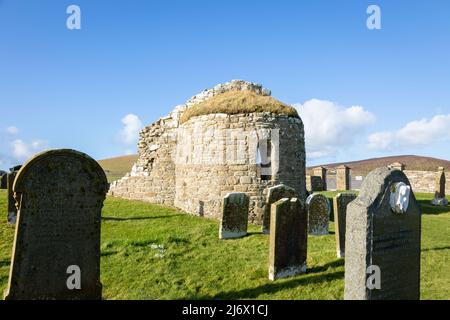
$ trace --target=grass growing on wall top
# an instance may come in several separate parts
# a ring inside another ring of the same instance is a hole
[[[233,90],[215,96],[205,101],[191,107],[186,110],[181,117],[180,122],[183,123],[193,117],[202,115],[223,113],[224,114],[240,114],[260,112],[269,112],[275,114],[281,114],[298,118],[297,110],[293,107],[279,101],[270,96],[262,96],[250,91],[243,91]]]
[[[344,287],[344,260],[336,258],[334,224],[330,223],[331,235],[308,238],[308,274],[273,282],[268,280],[268,236],[260,234],[260,227],[250,226],[250,235],[242,239],[222,241],[218,239],[219,222],[212,220],[187,215],[178,210],[141,202],[107,198],[103,212],[101,254],[101,277],[104,299],[342,299]],[[450,207],[436,209],[428,205],[433,195],[415,194],[423,208],[422,250],[421,293],[422,299],[450,299],[450,275],[447,270],[450,260]],[[6,223],[6,191],[0,190],[0,252],[0,292],[4,291],[7,284],[14,228]]]

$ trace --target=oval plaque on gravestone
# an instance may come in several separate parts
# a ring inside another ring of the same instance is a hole
[[[312,194],[306,199],[306,204],[308,212],[308,226],[309,234],[314,235],[327,235],[329,232],[329,223],[331,208],[329,200],[325,196],[321,194]]]
[[[105,174],[97,162],[85,154],[72,150],[65,149],[49,151],[39,154],[26,163],[18,173],[14,182],[13,191],[18,207],[15,236],[8,287],[4,299],[42,299],[49,300],[84,299],[101,299],[100,266],[100,237],[101,211],[108,186]]]

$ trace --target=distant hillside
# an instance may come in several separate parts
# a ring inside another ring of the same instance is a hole
[[[326,164],[321,166],[323,166],[333,170],[335,168],[343,164],[349,166],[354,174],[359,174],[364,175],[376,168],[389,165],[395,162],[399,162],[405,164],[407,170],[414,170],[435,171],[439,167],[444,167],[448,172],[450,169],[450,161],[435,158],[418,156],[414,155],[401,155],[399,156],[393,156],[378,158],[356,161],[341,163]],[[316,167],[318,166],[309,167],[307,168],[309,175],[312,168]]]
[[[105,171],[109,182],[117,180],[124,176],[128,172],[129,172],[134,164],[137,160],[138,156],[136,155],[128,155],[126,156],[122,156],[101,160],[98,161],[101,166]]]

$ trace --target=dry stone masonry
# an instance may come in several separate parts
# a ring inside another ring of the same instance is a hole
[[[334,219],[335,225],[336,249],[338,258],[345,258],[345,243],[346,223],[347,207],[349,203],[356,199],[356,194],[350,193],[339,193],[333,200]]]
[[[420,295],[421,210],[411,190],[410,183],[403,172],[385,167],[376,169],[369,174],[364,181],[359,196],[348,205],[347,212],[345,255],[345,300],[388,300],[392,299],[413,300],[419,299]]]
[[[309,234],[314,235],[327,235],[329,232],[329,225],[330,213],[331,209],[329,201],[324,195],[320,194],[312,194],[307,198],[306,203],[308,214],[308,226]]]
[[[72,150],[63,149],[44,152],[35,156],[25,164],[16,177],[13,189],[18,208],[18,212],[8,288],[5,294],[5,299],[16,300],[32,300],[101,299],[102,287],[100,281],[100,239],[101,211],[107,190],[107,181],[104,172],[97,162],[85,154]]]
[[[336,189],[339,190],[345,191],[346,190],[350,190],[350,168],[344,165],[342,165],[336,168]]]
[[[195,116],[182,123],[180,119],[183,113],[191,107],[226,92],[234,90],[252,92],[262,96],[270,96],[270,91],[257,84],[236,80],[204,91],[190,99],[183,105],[177,106],[173,112],[141,131],[139,145],[139,157],[131,172],[121,179],[111,184],[109,194],[113,196],[175,206],[191,214],[219,219],[222,214],[222,198],[232,192],[244,192],[250,197],[249,222],[262,224],[264,205],[267,196],[268,188],[282,183],[291,186],[302,200],[306,198],[304,128],[301,118],[267,112],[232,114],[214,113]],[[269,168],[265,167],[261,157],[268,159]]]
[[[306,272],[307,266],[306,262],[307,258],[307,240],[308,236],[307,225],[307,213],[304,205],[298,198],[284,198],[273,204],[271,210],[271,220],[269,252],[269,279],[273,281],[280,278],[284,278],[294,276]]]
[[[264,206],[264,211],[262,231],[265,235],[270,233],[270,226],[271,208],[272,204],[283,198],[297,198],[297,194],[296,190],[292,188],[282,184],[281,185],[275,186],[268,189],[267,199]]]
[[[247,235],[249,202],[249,197],[244,193],[229,193],[223,200],[223,214],[221,219],[219,235],[219,239],[230,239],[243,237]]]

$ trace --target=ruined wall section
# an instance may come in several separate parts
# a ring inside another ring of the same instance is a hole
[[[139,156],[130,173],[128,173],[121,179],[112,183],[110,189],[109,194],[112,196],[174,206],[175,195],[175,164],[173,160],[173,153],[175,152],[177,143],[177,130],[179,126],[179,118],[185,107],[180,106],[168,116],[160,119],[153,124],[145,128],[140,133],[139,146]]]

